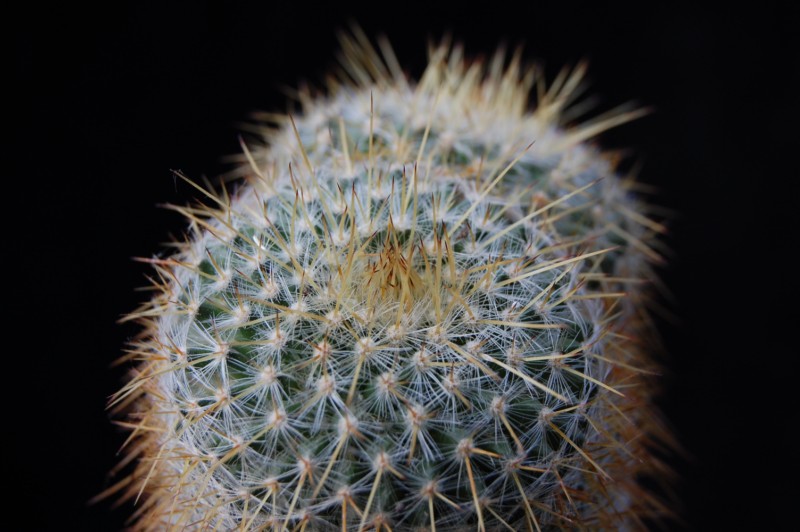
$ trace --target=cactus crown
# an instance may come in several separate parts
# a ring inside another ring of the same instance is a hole
[[[649,275],[652,237],[661,227],[647,218],[608,157],[583,142],[606,128],[639,116],[640,111],[621,112],[567,131],[560,127],[561,114],[575,96],[584,68],[567,71],[547,90],[535,70],[522,69],[518,56],[506,64],[501,54],[487,65],[465,63],[457,46],[432,48],[429,66],[417,85],[406,79],[387,45],[381,58],[359,33],[345,40],[345,68],[326,96],[301,95],[302,114],[273,117],[262,148],[244,147],[242,171],[248,181],[231,195],[202,191],[209,204],[175,208],[190,220],[191,234],[172,257],[151,259],[159,273],[157,297],[131,316],[147,328],[130,353],[141,360],[133,380],[115,396],[115,405],[132,413],[136,436],[131,453],[140,463],[125,483],[129,497],[146,494],[134,521],[139,528],[395,530],[525,529],[634,526],[658,507],[634,480],[653,466],[645,446],[653,418],[640,372],[651,363],[635,339],[644,324],[638,280]],[[535,111],[527,111],[532,88],[540,95]]]

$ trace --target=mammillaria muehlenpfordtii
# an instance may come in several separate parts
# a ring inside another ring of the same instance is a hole
[[[157,296],[130,317],[146,325],[129,356],[140,360],[133,378],[113,402],[128,414],[135,433],[128,453],[138,464],[122,485],[139,502],[134,524],[141,529],[310,530],[520,530],[639,527],[642,519],[662,513],[658,504],[636,481],[656,468],[647,443],[659,432],[645,376],[654,365],[641,340],[647,329],[642,280],[651,277],[654,235],[663,228],[646,213],[609,157],[585,142],[603,130],[640,116],[640,110],[619,111],[567,130],[562,124],[584,70],[565,71],[546,89],[536,69],[523,69],[518,59],[468,63],[457,46],[431,49],[430,63],[418,83],[409,82],[385,42],[378,53],[360,36],[345,40],[344,68],[323,96],[300,95],[301,111],[293,116],[269,115],[261,147],[243,146],[242,184],[232,193],[201,190],[204,203],[177,208],[190,222],[190,234],[171,257],[155,257]],[[539,97],[534,110],[527,107],[533,90]]]

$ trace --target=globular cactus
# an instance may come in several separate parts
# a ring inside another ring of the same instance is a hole
[[[133,434],[128,459],[138,464],[122,484],[126,495],[139,500],[133,524],[139,529],[308,530],[540,530],[552,528],[635,529],[663,509],[637,482],[658,467],[648,447],[660,433],[646,376],[654,367],[643,340],[647,327],[642,280],[652,277],[654,235],[662,229],[631,193],[631,181],[617,176],[612,159],[585,141],[603,130],[641,115],[641,110],[621,111],[567,130],[560,123],[580,84],[583,68],[567,71],[547,89],[536,72],[500,55],[487,64],[465,62],[459,47],[432,48],[429,65],[418,83],[409,82],[386,44],[380,55],[360,36],[345,40],[345,67],[324,97],[301,93],[302,111],[292,116],[270,116],[261,148],[243,146],[242,183],[233,193],[202,191],[204,203],[175,208],[190,220],[190,234],[173,255],[150,259],[158,271],[155,298],[130,316],[146,326],[128,356],[140,360],[133,379],[113,398],[116,407],[129,413]],[[536,109],[528,110],[531,90],[539,94]]]

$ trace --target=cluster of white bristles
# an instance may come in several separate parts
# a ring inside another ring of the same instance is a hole
[[[407,81],[387,45],[381,58],[361,36],[345,40],[344,82],[332,82],[328,97],[301,96],[302,114],[273,117],[262,149],[243,147],[245,184],[232,195],[202,191],[207,205],[175,207],[191,221],[191,234],[173,257],[152,259],[159,273],[159,296],[132,316],[148,327],[128,356],[141,360],[135,377],[114,399],[130,413],[135,436],[129,445],[139,465],[121,484],[138,504],[135,524],[141,528],[243,530],[539,530],[550,527],[633,527],[658,508],[636,483],[635,476],[653,468],[645,447],[651,415],[642,375],[650,362],[634,339],[642,324],[638,282],[658,255],[650,247],[660,225],[646,218],[607,158],[583,142],[604,129],[639,116],[637,111],[619,112],[569,131],[558,128],[561,115],[576,93],[583,69],[564,74],[546,91],[533,70],[523,71],[516,59],[504,68],[502,55],[488,66],[463,62],[459,49],[433,48],[429,67],[417,85]],[[539,88],[538,109],[527,111],[531,88]]]

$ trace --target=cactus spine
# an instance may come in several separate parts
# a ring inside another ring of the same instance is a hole
[[[129,413],[134,434],[129,453],[138,465],[122,485],[127,496],[139,499],[134,524],[140,529],[313,530],[541,530],[551,528],[635,528],[660,510],[652,497],[638,486],[636,477],[656,467],[646,444],[658,432],[643,375],[653,364],[640,341],[646,324],[640,280],[650,277],[658,223],[649,220],[608,157],[584,142],[603,130],[640,115],[632,110],[565,131],[559,124],[584,71],[566,72],[547,90],[535,70],[524,70],[516,57],[507,66],[500,55],[487,65],[465,63],[459,48],[433,48],[429,66],[418,83],[408,82],[387,45],[381,58],[363,39],[346,40],[346,66],[325,96],[301,95],[302,113],[271,118],[262,148],[243,146],[242,185],[230,195],[202,190],[204,204],[175,208],[190,220],[190,234],[173,255],[150,260],[158,271],[156,298],[130,316],[146,326],[128,356],[140,360],[133,378],[114,398],[115,407]],[[526,108],[533,88],[540,94],[535,111]]]

